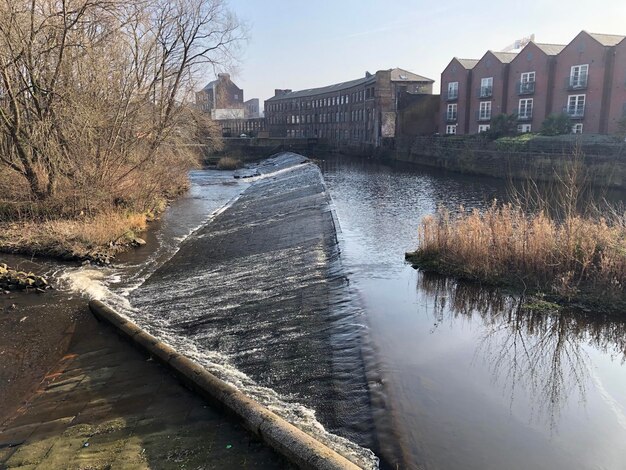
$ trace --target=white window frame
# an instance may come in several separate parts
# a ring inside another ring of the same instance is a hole
[[[571,67],[570,72],[570,86],[574,88],[581,88],[587,85],[589,68],[589,64],[579,64]]]
[[[481,83],[480,96],[483,97],[492,96],[493,92],[493,77],[483,77],[485,78],[481,78]],[[489,87],[489,93],[485,93],[482,91]]]
[[[518,124],[517,129],[518,133],[528,133],[532,132],[532,125],[527,123],[522,123],[524,124]]]
[[[478,119],[482,121],[485,120],[491,120],[492,105],[491,101],[481,101],[479,105],[479,115]]]
[[[452,103],[447,105],[446,116],[446,120],[450,121],[451,120],[456,120],[458,116],[458,108],[457,103]]]
[[[448,84],[448,88],[447,95],[448,99],[454,99],[458,98],[458,96],[459,82],[457,81],[455,82],[449,82]]]
[[[534,103],[533,102],[533,98],[523,98],[519,99],[518,110],[518,118],[532,119],[532,116]]]
[[[453,125],[447,125],[446,128],[446,135],[456,135],[457,133],[457,125],[455,124]]]
[[[571,117],[583,117],[585,109],[586,101],[586,94],[579,94],[577,95],[568,95],[567,108],[567,114]],[[574,109],[574,113],[570,112]]]
[[[490,128],[490,124],[479,124],[478,127],[478,133],[485,132],[489,130]]]
[[[572,126],[572,134],[582,134],[583,132],[583,123],[577,123]]]

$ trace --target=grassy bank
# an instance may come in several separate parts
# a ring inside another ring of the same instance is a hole
[[[142,243],[138,235],[146,229],[151,213],[128,213],[117,211],[107,211],[93,216],[69,219],[43,220],[22,220],[0,223],[0,251],[38,256],[44,256],[70,260],[88,260],[106,264],[119,252]]]
[[[407,253],[407,258],[415,267],[489,284],[510,286],[530,294],[537,294],[560,303],[579,304],[610,311],[623,310],[626,306],[626,216],[614,214],[609,217],[598,217],[571,215],[559,222],[542,212],[530,213],[515,205],[494,205],[482,212],[461,210],[455,214],[441,208],[436,215],[427,217],[422,221],[419,231],[419,247],[415,253]]]

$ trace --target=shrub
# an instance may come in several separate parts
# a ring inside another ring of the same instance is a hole
[[[569,116],[563,112],[559,114],[551,114],[543,121],[541,129],[541,134],[549,136],[553,136],[565,134],[570,134],[572,131],[572,122]]]
[[[230,157],[221,157],[217,164],[217,168],[221,170],[234,170],[242,167],[243,165],[241,161],[237,159]]]

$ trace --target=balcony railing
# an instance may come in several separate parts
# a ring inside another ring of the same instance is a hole
[[[453,91],[455,92],[448,92],[446,98],[447,101],[453,101],[458,99],[458,91]]]
[[[575,77],[571,76],[566,77],[566,86],[568,90],[582,90],[587,88],[588,84],[588,74],[582,74]]]
[[[518,94],[521,95],[526,95],[533,94],[535,91],[535,82],[533,81],[530,81],[526,82],[519,82],[518,85]]]
[[[457,116],[457,112],[444,112],[444,117],[447,123],[448,122],[456,122],[458,118]]]
[[[519,113],[517,116],[517,120],[520,121],[528,121],[532,120],[532,110],[528,111],[524,112],[526,113]]]
[[[567,106],[563,108],[563,112],[573,119],[579,119],[584,117],[585,108],[584,104],[583,106]]]
[[[479,90],[479,97],[482,98],[487,98],[492,96],[493,94],[493,87],[491,86],[481,86]]]

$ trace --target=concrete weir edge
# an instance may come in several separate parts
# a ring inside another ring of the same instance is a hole
[[[234,387],[213,375],[202,366],[181,354],[168,345],[162,342],[99,300],[93,300],[89,302],[90,311],[99,319],[108,323],[138,347],[157,359],[177,376],[190,388],[204,398],[221,407],[240,420],[245,427],[260,438],[268,445],[292,463],[303,469],[336,470],[355,470],[360,468],[349,460],[288,422]]]

